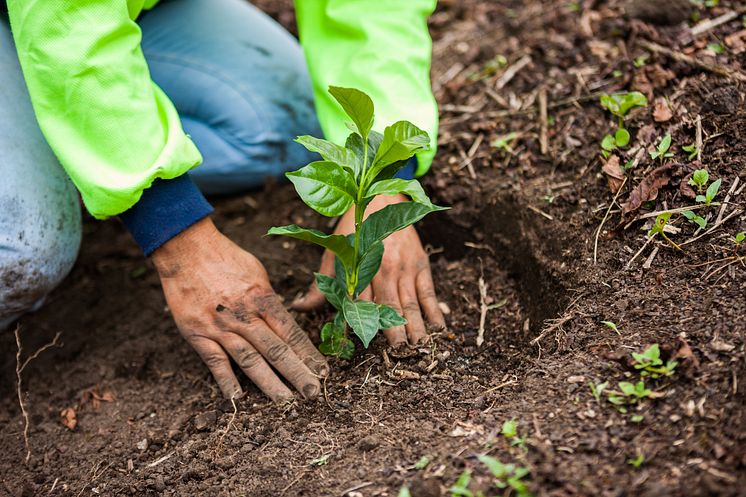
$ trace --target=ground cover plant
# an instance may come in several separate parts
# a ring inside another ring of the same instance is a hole
[[[355,213],[355,232],[349,235],[326,234],[316,230],[292,225],[270,228],[268,235],[283,235],[311,242],[330,250],[335,254],[335,278],[316,272],[315,279],[318,288],[337,311],[336,318],[322,327],[320,350],[325,354],[349,359],[353,356],[355,347],[348,333],[348,325],[366,348],[379,331],[405,324],[407,320],[389,306],[358,299],[379,270],[384,251],[383,240],[393,233],[414,224],[428,214],[446,208],[433,205],[416,179],[406,180],[393,177],[416,153],[430,148],[429,135],[408,121],[399,121],[385,128],[382,134],[374,131],[374,104],[368,95],[356,89],[331,86],[329,91],[352,121],[349,125],[352,132],[343,146],[311,136],[300,136],[296,141],[311,151],[319,153],[324,160],[316,161],[286,175],[294,185],[298,194],[307,205],[323,216],[332,217],[340,216],[353,206]],[[387,206],[365,218],[366,207],[377,195],[394,195],[400,193],[408,195],[412,201]]]

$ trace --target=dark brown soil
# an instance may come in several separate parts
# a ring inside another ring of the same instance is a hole
[[[746,228],[738,186],[722,211],[727,222],[678,251],[657,237],[630,263],[646,239],[645,218],[625,227],[616,204],[602,228],[594,264],[594,237],[614,197],[601,170],[598,144],[614,123],[598,104],[597,93],[637,89],[649,95],[651,107],[635,111],[627,123],[635,143],[648,147],[669,131],[674,143],[670,182],[630,220],[647,212],[690,205],[685,177],[693,168],[680,146],[694,142],[699,115],[705,142],[701,160],[712,176],[722,179],[720,202],[737,179],[746,180],[744,83],[653,53],[640,68],[633,64],[648,40],[707,62],[742,70],[745,52],[730,35],[744,29],[740,16],[690,40],[685,24],[657,25],[623,16],[625,4],[617,1],[529,1],[443,0],[431,21],[434,44],[433,79],[442,114],[440,152],[425,183],[436,201],[454,208],[425,221],[418,229],[429,246],[439,298],[450,307],[448,330],[433,337],[432,345],[407,358],[385,354],[381,339],[350,363],[336,362],[322,400],[273,406],[245,381],[249,394],[234,406],[222,400],[206,369],[176,331],[162,297],[156,273],[116,222],[87,222],[82,254],[73,272],[39,312],[20,320],[24,349],[31,352],[60,332],[64,346],[46,351],[25,369],[23,389],[30,416],[31,460],[24,465],[23,423],[15,392],[16,346],[11,332],[1,335],[0,495],[396,496],[405,484],[415,497],[443,495],[465,469],[473,471],[472,490],[487,490],[491,478],[475,456],[484,453],[531,469],[526,480],[534,496],[746,496],[745,267],[732,237]],[[261,236],[269,226],[293,222],[329,229],[328,223],[303,206],[286,185],[241,197],[216,200],[216,220],[227,235],[264,261],[277,291],[289,300],[306,287],[321,255],[309,245]],[[645,381],[659,396],[622,415],[605,398],[595,401],[588,383],[637,381],[629,356],[657,342],[668,359],[678,354],[680,363],[672,377]],[[630,171],[618,199],[621,204],[656,166],[643,149],[639,164]],[[475,347],[480,315],[479,277],[485,280],[489,302],[505,304],[487,312],[485,345]],[[506,68],[491,73],[487,63],[500,53],[512,68],[527,54],[532,60],[500,89]],[[527,448],[514,446],[499,432],[503,421],[515,418]],[[696,227],[678,215],[670,223],[681,231],[667,235],[680,244],[693,237]],[[667,97],[674,117],[658,123],[653,119],[653,99]],[[266,2],[269,12],[291,26],[288,2]],[[698,9],[703,18],[713,18],[742,4],[723,0],[718,7]],[[543,91],[549,104],[544,154],[541,147],[543,122],[537,109]],[[60,411],[74,407],[78,423],[73,432],[62,425]],[[508,152],[489,145],[511,131],[519,134]],[[326,313],[297,317],[307,330],[317,330]],[[699,211],[714,227],[720,205]],[[705,47],[723,40],[728,49],[716,57]],[[424,455],[430,460],[425,469],[414,468]],[[618,335],[600,322],[616,322]],[[629,461],[644,455],[640,468]]]

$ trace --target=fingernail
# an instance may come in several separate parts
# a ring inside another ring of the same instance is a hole
[[[324,364],[319,368],[318,373],[322,378],[325,378],[329,376],[330,370],[328,366]]]
[[[313,399],[317,397],[320,391],[319,385],[310,384],[306,384],[302,389],[305,399]]]

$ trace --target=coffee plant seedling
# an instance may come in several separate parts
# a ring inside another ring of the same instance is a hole
[[[672,138],[669,133],[662,138],[654,151],[649,152],[651,159],[656,160],[656,159],[663,163],[666,158],[674,157],[674,154],[669,151],[672,143]]]
[[[635,468],[640,468],[644,462],[645,458],[644,454],[640,453],[633,459],[630,459],[626,462]]]
[[[626,147],[630,141],[630,133],[624,126],[624,120],[631,109],[638,107],[645,107],[649,104],[647,98],[641,92],[629,92],[600,96],[600,102],[601,106],[615,116],[618,120],[618,128],[614,135],[608,134],[604,136],[601,143],[602,153],[607,158],[614,149]]]
[[[325,354],[349,359],[353,356],[355,347],[348,335],[348,325],[366,348],[379,331],[406,324],[406,320],[391,307],[358,298],[379,270],[384,250],[383,240],[390,235],[411,225],[430,213],[446,209],[432,204],[417,180],[398,179],[393,177],[415,153],[429,149],[430,139],[427,133],[408,121],[399,121],[385,128],[383,134],[373,131],[374,104],[368,95],[356,89],[330,86],[329,91],[353,122],[348,125],[352,131],[344,146],[309,136],[300,136],[295,140],[313,152],[318,152],[324,160],[313,162],[296,171],[286,173],[302,200],[319,214],[329,217],[341,216],[354,206],[355,230],[351,235],[330,234],[293,225],[271,228],[267,234],[287,236],[321,245],[335,254],[335,278],[317,273],[315,279],[317,286],[337,311],[336,318],[322,327],[320,351]],[[389,205],[364,219],[366,207],[377,195],[394,195],[400,193],[408,195],[413,201]]]
[[[647,348],[641,353],[632,352],[632,356],[635,362],[634,368],[640,371],[640,376],[649,376],[652,378],[658,378],[662,376],[672,376],[678,363],[677,361],[668,361],[664,364],[660,356],[660,349],[657,343]]]
[[[734,243],[738,248],[741,244],[746,238],[746,232],[740,232],[735,235],[734,239]]]
[[[698,169],[693,172],[692,176],[688,182],[689,185],[697,188],[698,193],[703,193],[709,181],[709,174],[707,170],[703,169]]]

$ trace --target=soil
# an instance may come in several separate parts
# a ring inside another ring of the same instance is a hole
[[[436,202],[454,207],[423,222],[418,229],[430,251],[439,298],[449,307],[448,330],[434,335],[430,345],[403,358],[387,352],[380,339],[350,362],[336,361],[321,400],[280,406],[271,404],[243,379],[249,394],[234,405],[222,400],[205,367],[179,336],[166,309],[156,274],[118,223],[86,221],[83,249],[72,273],[41,310],[20,320],[25,358],[60,331],[62,346],[45,350],[24,370],[22,388],[30,416],[30,461],[24,464],[23,421],[16,396],[16,346],[12,332],[1,335],[0,495],[396,496],[404,484],[414,497],[443,495],[465,469],[473,473],[472,490],[502,495],[476,456],[486,454],[531,470],[525,480],[532,494],[542,496],[746,496],[746,400],[744,248],[735,246],[734,235],[746,228],[740,184],[746,179],[746,112],[743,105],[744,33],[740,16],[692,38],[686,25],[646,9],[642,19],[623,15],[629,5],[616,1],[442,1],[430,21],[434,42],[433,83],[441,108],[440,152],[425,184]],[[261,192],[216,201],[216,222],[228,236],[259,257],[267,268],[277,291],[289,301],[308,285],[321,253],[306,244],[261,236],[269,226],[295,222],[329,230],[329,224],[301,204],[287,185],[269,185]],[[602,171],[599,142],[616,124],[598,104],[598,94],[635,89],[648,94],[651,107],[634,111],[626,122],[633,144],[618,154],[622,164],[637,156],[639,163],[622,175],[617,199]],[[655,396],[621,414],[602,393],[597,402],[588,384],[639,380],[629,354],[659,343],[664,358],[680,361],[673,376],[644,380]],[[675,214],[668,237],[684,249],[680,251],[658,236],[645,245],[652,212],[695,204],[686,176],[698,166],[723,182],[716,202],[732,191],[728,203],[696,211],[708,219],[707,232]],[[674,145],[658,195],[642,194],[641,210],[619,213],[657,166],[646,151],[671,132]],[[649,50],[648,41],[705,62],[731,68],[728,77]],[[294,24],[289,2],[257,2],[289,28]],[[698,120],[704,137],[700,164],[692,164],[680,147],[696,141]],[[741,7],[739,2],[724,0],[715,8],[690,8],[706,20]],[[475,346],[481,308],[479,278],[486,284],[485,344]],[[500,434],[502,422],[515,418],[525,449]],[[330,311],[296,316],[305,329],[317,330]],[[73,408],[78,423],[73,431],[63,426],[61,411]],[[518,133],[507,149],[490,145],[510,132]],[[726,51],[718,56],[706,45],[723,41]],[[547,96],[547,117],[542,119],[542,94]],[[615,322],[618,333],[600,322]]]

